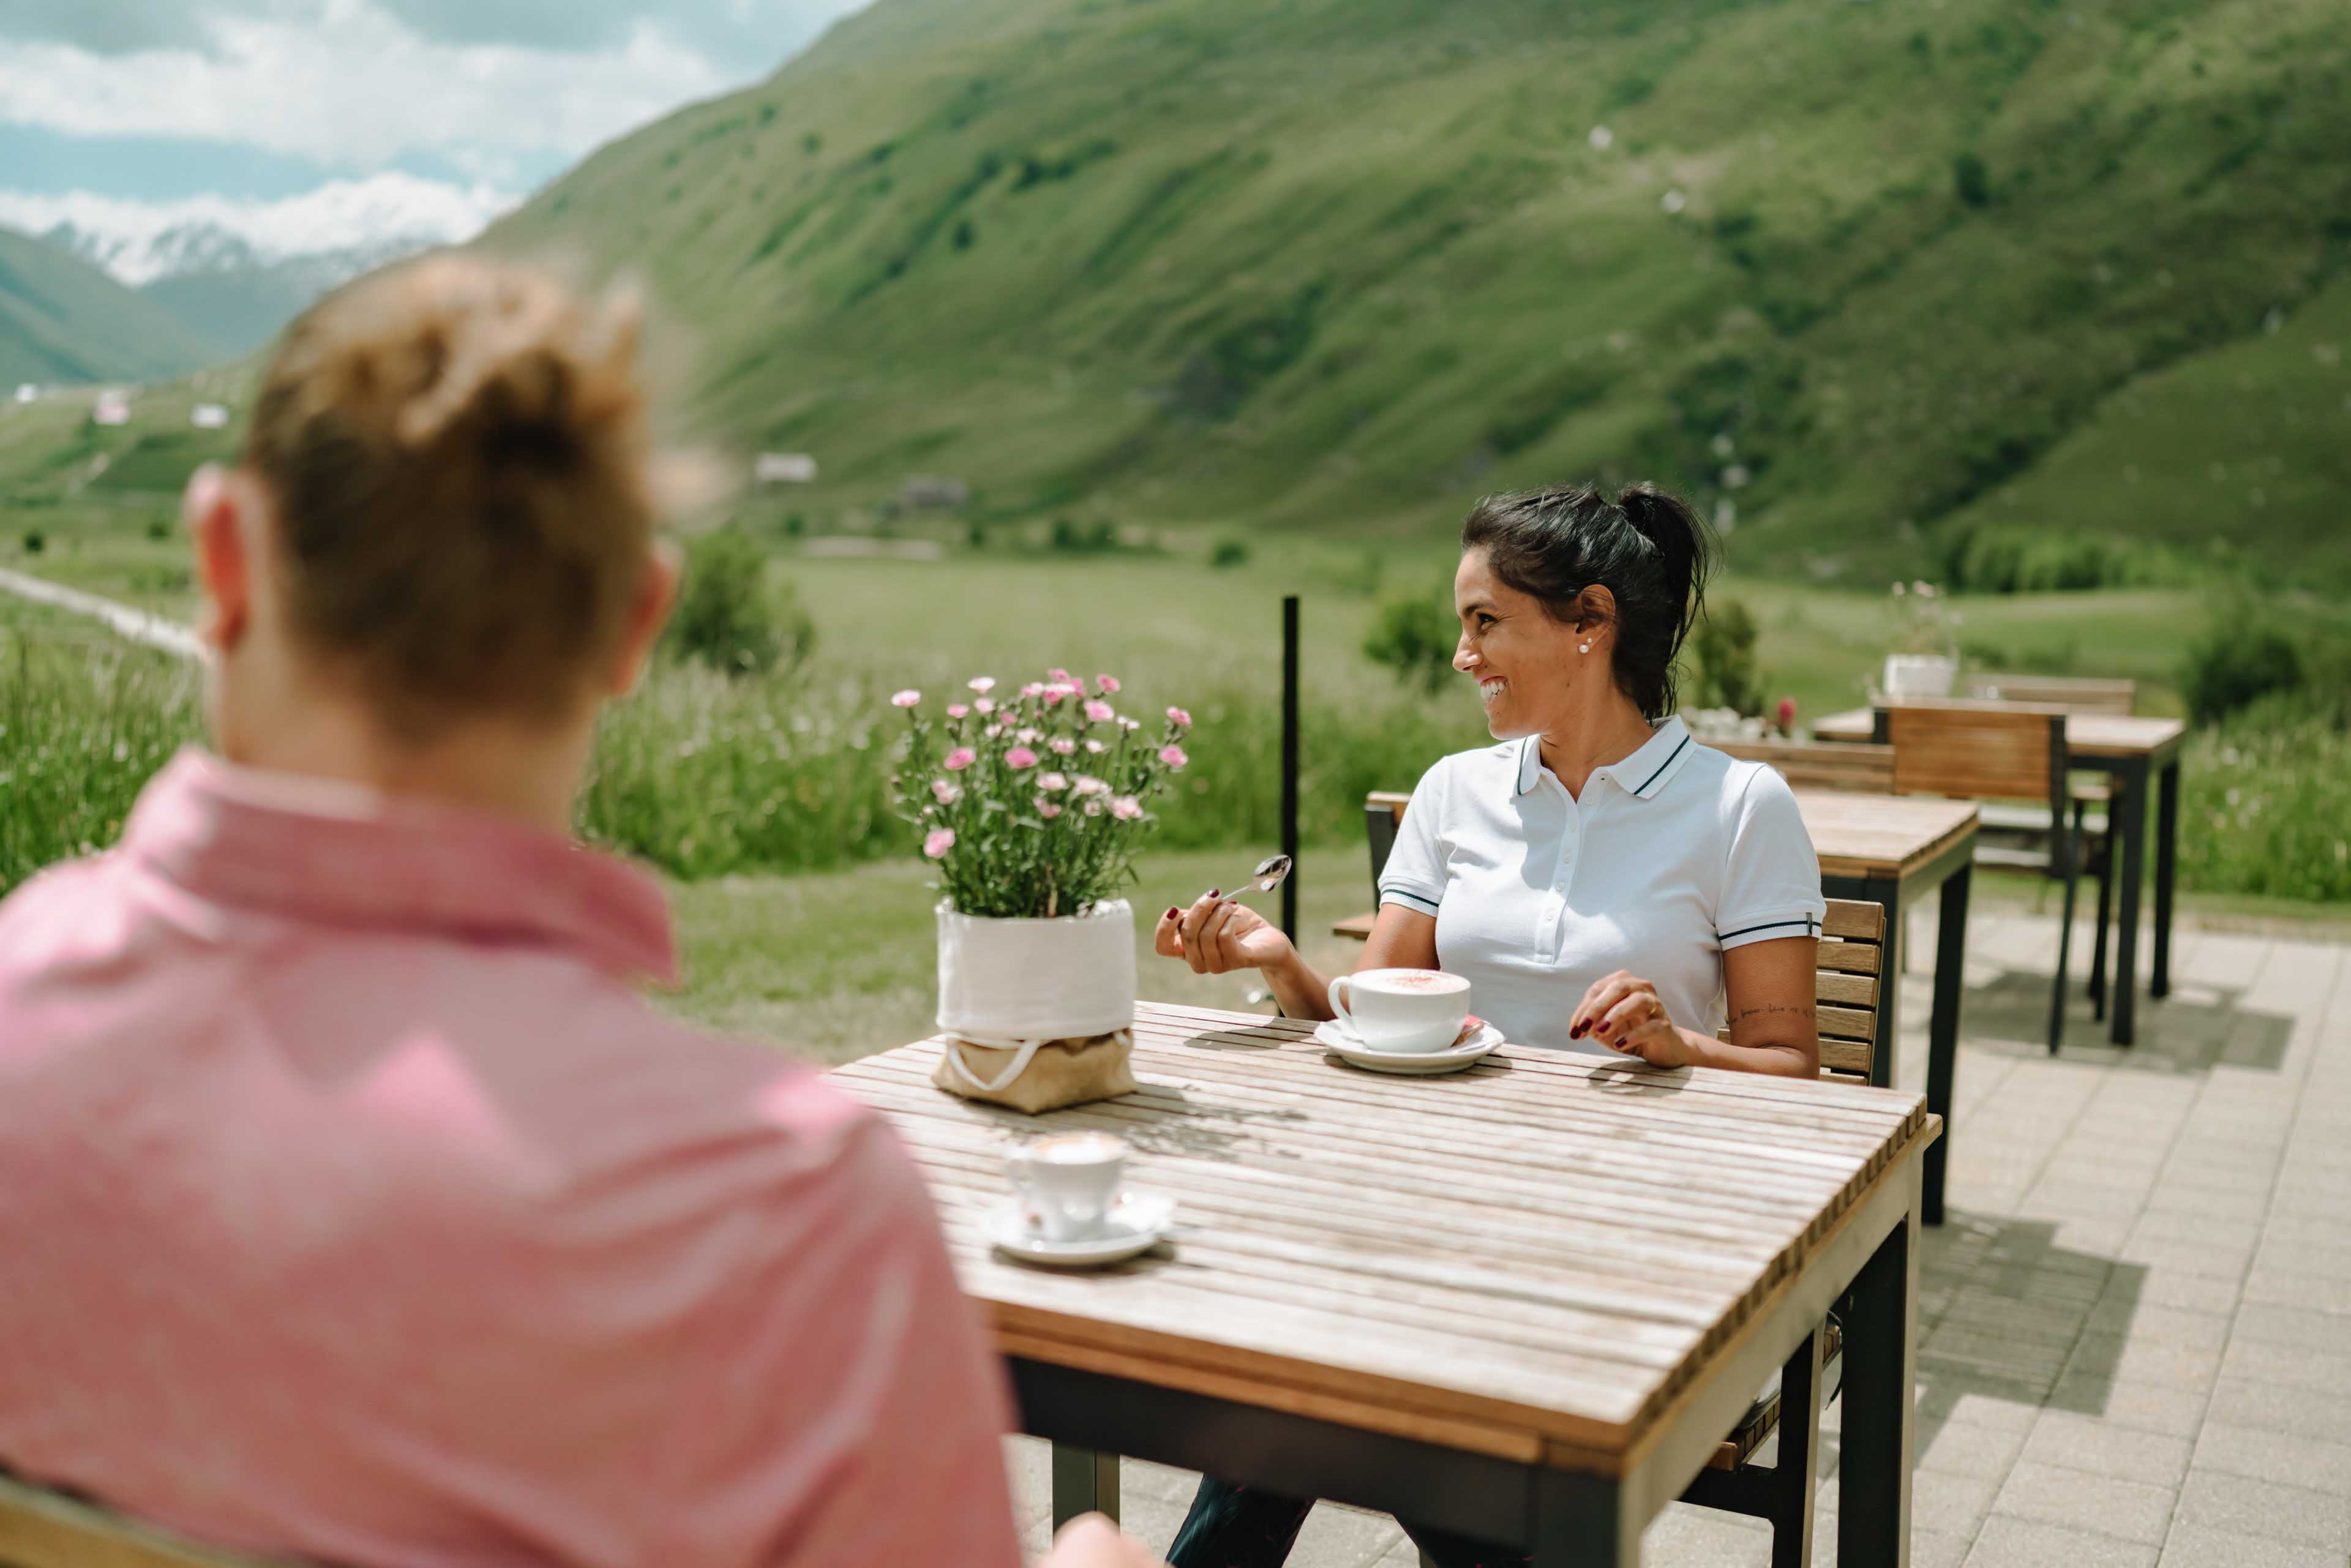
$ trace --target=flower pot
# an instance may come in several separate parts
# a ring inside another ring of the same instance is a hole
[[[999,918],[960,915],[943,901],[937,907],[939,1000],[936,1021],[941,1031],[983,1045],[1016,1045],[1026,1041],[1081,1040],[1127,1029],[1133,1022],[1136,992],[1134,918],[1130,903],[1121,898],[1098,904],[1084,915],[1053,918]]]
[[[1958,674],[1958,660],[1943,654],[1888,654],[1886,659],[1883,674],[1883,694],[1890,698],[1949,696]]]

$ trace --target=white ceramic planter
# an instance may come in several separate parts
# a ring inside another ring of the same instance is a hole
[[[940,1030],[977,1044],[1013,1045],[1034,1040],[1086,1039],[1132,1026],[1137,988],[1134,912],[1123,899],[1103,902],[1082,916],[1050,918],[998,918],[961,915],[943,901],[937,906],[939,1002],[936,1021]]]
[[[1889,654],[1886,658],[1882,681],[1884,695],[1891,698],[1949,696],[1957,679],[1958,660],[1943,655]]]

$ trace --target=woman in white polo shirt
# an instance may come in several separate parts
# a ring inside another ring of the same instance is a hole
[[[1473,981],[1473,1007],[1516,1044],[1633,1056],[1667,1069],[1691,1064],[1808,1077],[1819,1071],[1813,982],[1823,902],[1817,860],[1789,787],[1768,765],[1738,761],[1694,741],[1674,712],[1673,662],[1701,610],[1708,558],[1704,528],[1683,501],[1643,484],[1612,497],[1584,487],[1485,498],[1465,522],[1454,596],[1462,631],[1453,664],[1479,685],[1495,746],[1442,758],[1421,779],[1380,882],[1380,908],[1359,967],[1440,968]],[[1206,974],[1259,967],[1291,1018],[1328,1019],[1328,980],[1256,912],[1215,893],[1159,922],[1156,948]],[[1174,1568],[1246,1568],[1281,1562],[1309,1505],[1207,1480],[1169,1555]],[[1510,1560],[1426,1531],[1413,1535],[1446,1568]]]

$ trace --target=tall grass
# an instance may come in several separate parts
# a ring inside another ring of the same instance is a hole
[[[914,853],[911,831],[889,810],[889,780],[903,730],[886,695],[903,678],[822,664],[799,674],[730,679],[690,664],[664,664],[604,721],[578,820],[582,835],[690,880],[741,872],[802,872]],[[195,672],[166,657],[85,633],[0,626],[0,893],[49,862],[110,843],[145,779],[200,728]],[[2282,695],[2197,734],[2186,757],[2179,868],[2184,890],[2323,901],[2351,901],[2351,737],[2330,705]],[[1160,810],[1159,848],[1270,850],[1279,837],[1280,716],[1276,676],[1257,665],[1206,667],[1176,663],[1127,670],[1124,705],[1138,712],[1179,702],[1195,716],[1190,764]],[[1302,714],[1301,832],[1310,844],[1358,840],[1366,790],[1411,787],[1430,760],[1486,738],[1462,692],[1423,697],[1367,667],[1359,682],[1321,683]]]
[[[112,843],[141,787],[177,747],[200,732],[199,693],[195,670],[172,657],[99,635],[16,631],[0,624],[0,893],[49,863]]]

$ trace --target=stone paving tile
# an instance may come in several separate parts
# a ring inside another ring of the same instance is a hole
[[[2333,1442],[2236,1426],[2216,1419],[2207,1421],[2199,1434],[2192,1461],[2194,1468],[2304,1486],[2351,1496],[2351,1441]]]
[[[2102,1297],[2083,1324],[2085,1332],[2121,1334],[2135,1342],[2210,1350],[2224,1349],[2229,1340],[2232,1318],[2223,1314],[2189,1312],[2147,1304],[2130,1292],[2110,1293]]]
[[[1996,1481],[2003,1479],[2029,1441],[2029,1431],[2008,1427],[1991,1427],[1954,1418],[1944,1422],[1918,1446],[1917,1467],[1952,1475]]]
[[[2066,1375],[2086,1373],[2114,1382],[2155,1382],[2181,1390],[2209,1388],[2219,1374],[2224,1353],[2219,1349],[2167,1344],[2122,1334],[2085,1333],[2078,1340],[2064,1370]]]
[[[2021,1454],[2026,1460],[2176,1490],[2187,1472],[2195,1444],[2189,1438],[2122,1427],[2074,1413],[2054,1410],[2043,1412]]]
[[[2328,1278],[2323,1275],[2292,1272],[2279,1269],[2256,1269],[2249,1272],[2244,1280],[2243,1299],[2249,1302],[2293,1307],[2351,1317],[2351,1280]]]
[[[2159,1568],[2345,1568],[2343,1556],[2326,1550],[2248,1537],[2243,1534],[2176,1523],[2159,1559]]]
[[[2171,1489],[2035,1462],[2027,1458],[2014,1466],[1993,1502],[1994,1513],[2108,1535],[2159,1548],[2168,1531],[2177,1493]]]
[[[2193,1436],[2205,1418],[2210,1396],[2201,1389],[2183,1390],[2161,1383],[2117,1382],[2079,1372],[2062,1378],[2045,1403],[2056,1408],[2094,1416],[2122,1426],[2186,1437]]]
[[[2351,1344],[2351,1326],[2340,1316],[2295,1308],[2272,1306],[2264,1303],[2247,1303],[2234,1315],[2231,1338],[2325,1353],[2337,1352]]]
[[[2335,1397],[2281,1385],[2255,1382],[2233,1376],[2222,1376],[2212,1387],[2208,1419],[2326,1441],[2337,1441],[2351,1431],[2351,1398]]]
[[[1967,1568],[2154,1568],[2158,1557],[2155,1547],[2007,1516],[1996,1516],[1986,1521],[1965,1562]]]
[[[2248,1536],[2273,1539],[2340,1552],[2351,1547],[2351,1499],[2345,1495],[2220,1472],[2192,1469],[2179,1496],[2179,1517],[2181,1523]]]
[[[2289,1385],[2328,1396],[2351,1396],[2351,1354],[2283,1347],[2239,1338],[2229,1343],[2220,1369],[2224,1373],[2253,1381]],[[2346,1323],[2344,1343],[2351,1345],[2351,1323]]]

